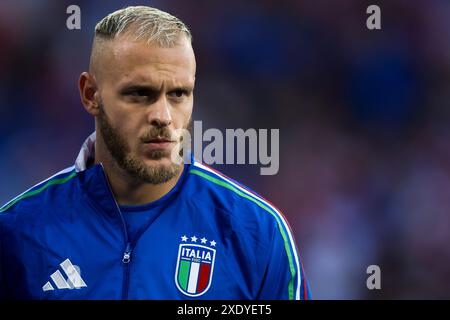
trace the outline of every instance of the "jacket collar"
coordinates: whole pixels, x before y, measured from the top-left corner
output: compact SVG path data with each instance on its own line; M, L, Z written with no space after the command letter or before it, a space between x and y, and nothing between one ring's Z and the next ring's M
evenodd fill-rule
M104 169L102 163L96 164L94 163L95 155L95 146L96 132L93 132L84 142L78 155L75 162L75 169L78 174L81 187L91 204L95 206L98 209L111 215L116 215L120 211L111 189ZM170 192L170 196L176 194L188 174L189 168L195 160L192 154L188 155L191 160L191 165L185 165L184 171L177 184ZM155 202L160 203L166 200L169 196L165 196Z
M75 162L75 168L76 172L80 172L86 170L88 162L92 161L94 159L95 155L95 148L96 132L94 131L84 142L78 155Z
M76 159L75 164L75 169L78 174L81 188L91 204L98 209L110 215L116 215L119 210L110 187L102 164L94 164L95 154L95 146L96 132L94 131L84 142Z

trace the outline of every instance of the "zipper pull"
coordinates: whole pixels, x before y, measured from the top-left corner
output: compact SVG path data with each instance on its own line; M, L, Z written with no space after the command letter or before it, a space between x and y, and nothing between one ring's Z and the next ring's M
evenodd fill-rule
M130 243L127 243L126 249L123 255L123 257L122 261L124 264L128 264L130 262L131 258L131 247Z

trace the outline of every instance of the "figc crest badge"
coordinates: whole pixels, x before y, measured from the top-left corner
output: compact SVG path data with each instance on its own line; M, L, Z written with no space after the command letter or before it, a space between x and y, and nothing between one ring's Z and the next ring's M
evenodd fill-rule
M175 282L178 289L184 294L191 297L197 297L202 295L207 292L210 287L212 281L216 251L214 248L216 244L215 240L209 241L205 238L200 239L195 236L191 237L183 236L181 237L182 242L179 246L176 270L175 275Z

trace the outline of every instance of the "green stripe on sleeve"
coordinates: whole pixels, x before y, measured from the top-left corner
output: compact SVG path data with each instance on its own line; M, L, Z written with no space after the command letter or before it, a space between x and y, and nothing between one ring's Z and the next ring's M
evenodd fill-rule
M66 177L58 179L54 179L47 182L46 184L39 188L25 193L21 196L17 198L6 204L5 205L4 207L0 208L0 212L4 212L10 208L18 202L24 199L38 194L52 185L64 184L65 183L71 179L76 176L77 172L72 173Z
M263 209L271 214L276 220L281 234L284 242L284 246L288 257L290 273L291 273L291 279L288 284L288 292L289 300L294 300L294 283L296 272L294 264L290 245L285 232L279 218L276 213L272 212L274 211L268 207L263 203L259 201L254 198L249 196L235 187L231 184L225 181L215 178L204 172L195 169L191 169L190 172L199 176L207 180L230 190L234 192L240 196L249 200L253 202Z

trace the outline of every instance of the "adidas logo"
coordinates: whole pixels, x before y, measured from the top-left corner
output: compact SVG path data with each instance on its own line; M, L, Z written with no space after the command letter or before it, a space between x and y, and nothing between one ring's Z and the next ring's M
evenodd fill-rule
M50 277L52 281L48 281L42 288L43 292L50 291L55 290L55 289L51 282L56 286L57 289L80 289L87 286L83 279L81 278L80 271L79 267L72 264L70 260L67 259L60 264L60 265L67 278L65 278L59 270L55 271Z

